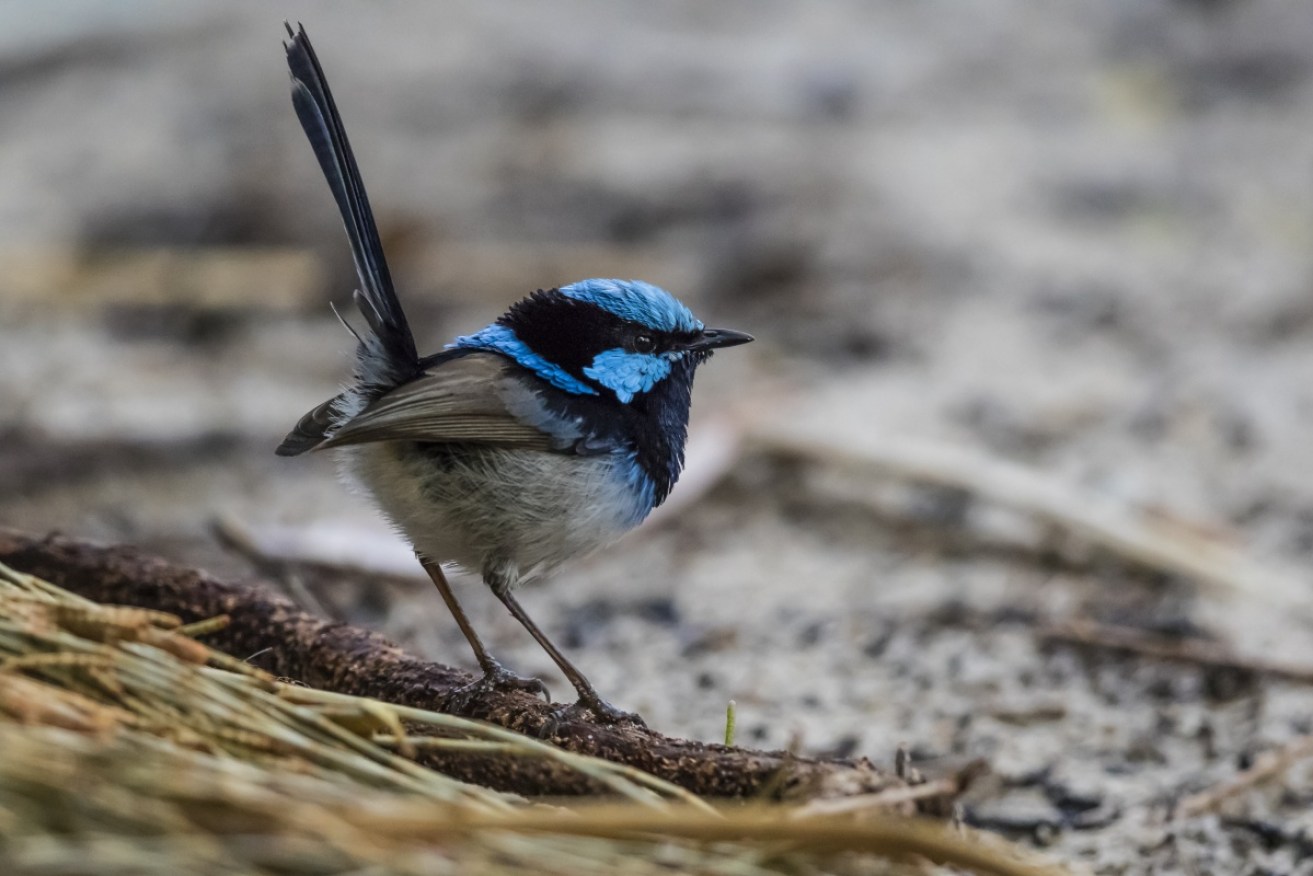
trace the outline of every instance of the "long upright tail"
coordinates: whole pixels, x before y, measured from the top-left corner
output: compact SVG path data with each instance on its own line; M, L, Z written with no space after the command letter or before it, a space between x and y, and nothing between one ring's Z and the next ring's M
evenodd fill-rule
M286 29L291 40L285 46L291 76L293 105L341 212L361 285L354 298L371 331L361 338L358 353L359 380L369 385L391 387L413 376L418 358L413 336L394 290L377 229L360 174L323 71L302 25L294 33L289 23Z

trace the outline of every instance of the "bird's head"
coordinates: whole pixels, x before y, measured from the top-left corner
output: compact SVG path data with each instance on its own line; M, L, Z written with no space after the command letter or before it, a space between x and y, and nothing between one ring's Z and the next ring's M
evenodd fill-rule
M457 339L452 347L491 350L507 355L557 387L575 394L608 397L627 405L652 390L673 374L691 377L693 369L718 348L748 343L753 337L737 331L707 328L679 301L663 289L637 280L590 279L557 289L540 290L516 303L496 322L477 333Z

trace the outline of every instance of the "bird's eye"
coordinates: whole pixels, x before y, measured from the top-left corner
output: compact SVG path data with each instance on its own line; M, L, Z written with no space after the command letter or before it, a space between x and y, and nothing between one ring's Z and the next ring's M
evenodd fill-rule
M633 347L636 352L643 353L650 353L654 351L656 347L656 341L652 335L644 334L639 334L633 338Z

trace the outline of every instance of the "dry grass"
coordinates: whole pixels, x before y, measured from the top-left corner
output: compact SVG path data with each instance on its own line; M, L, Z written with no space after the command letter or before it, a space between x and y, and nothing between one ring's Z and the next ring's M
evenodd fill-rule
M454 717L284 684L193 639L222 620L184 628L171 614L96 604L0 565L0 857L6 873L612 873L924 873L932 860L979 873L1030 874L1062 872L998 841L939 824L866 811L854 816L749 807L716 810L680 790L635 770L565 752L501 729ZM420 745L553 761L605 785L611 796L569 809L538 804L452 779L416 765L402 755Z

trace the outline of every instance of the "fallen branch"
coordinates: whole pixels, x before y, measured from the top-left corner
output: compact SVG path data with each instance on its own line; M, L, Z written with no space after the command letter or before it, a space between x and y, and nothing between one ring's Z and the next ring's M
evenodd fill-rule
M1085 621L1073 620L1041 629L1038 634L1045 640L1130 653L1151 658L1255 674L1303 684L1313 684L1313 667L1286 663L1235 654L1214 643L1200 640L1180 640L1125 627L1110 626Z
M206 643L241 660L260 655L251 662L275 675L291 678L318 689L373 698L398 705L444 711L450 693L474 679L465 671L416 659L373 632L317 618L301 611L291 601L255 587L218 581L201 572L157 559L130 547L105 547L58 535L43 539L0 528L0 562L100 603L145 607L177 615L185 624L227 614L230 623L206 637ZM820 760L671 738L642 727L598 725L587 720L557 721L549 741L567 750L625 764L707 797L774 797L798 799L878 792L901 783L863 759ZM546 763L488 756L477 752L455 753L419 748L417 760L451 775L494 788L535 795L588 793L596 789L579 776ZM493 692L472 700L460 713L533 736L541 735L557 708L521 692Z
M1298 761L1313 756L1313 734L1296 737L1277 749L1264 752L1257 756L1250 767L1219 783L1187 797L1179 802L1173 813L1176 818L1189 818L1213 811L1226 801L1277 777Z

